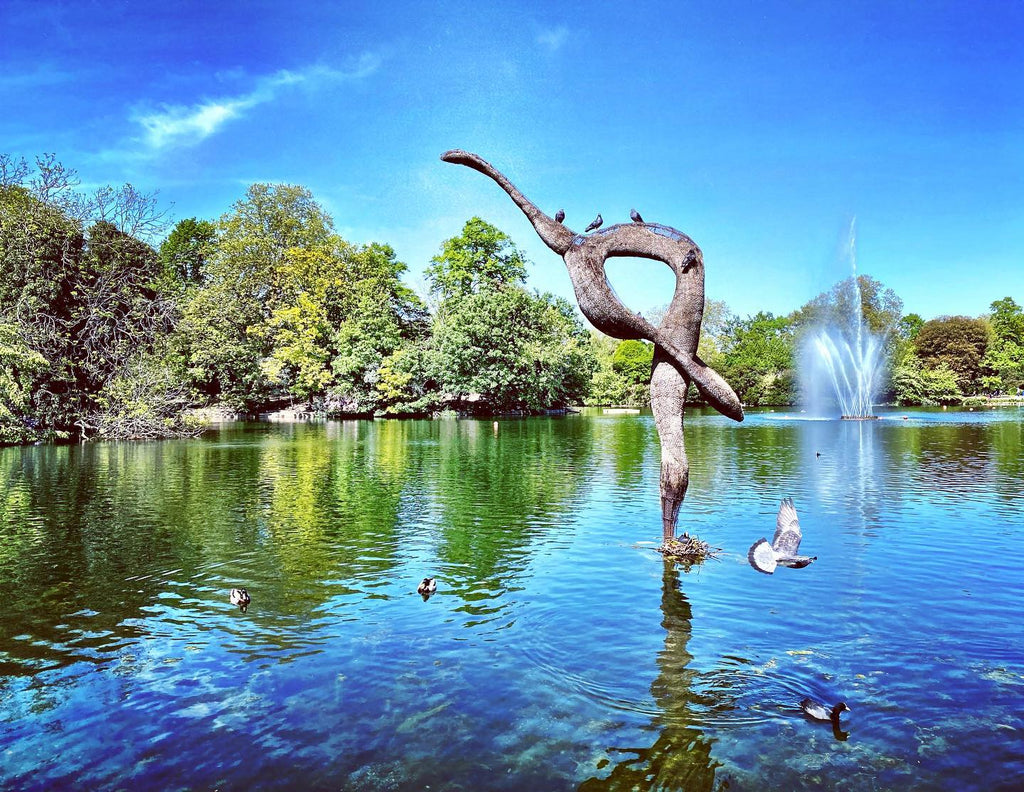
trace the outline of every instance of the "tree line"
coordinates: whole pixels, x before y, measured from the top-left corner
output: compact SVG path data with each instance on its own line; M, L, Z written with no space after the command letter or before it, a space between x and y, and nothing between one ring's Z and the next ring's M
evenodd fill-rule
M0 155L0 444L80 437L145 438L195 435L204 428L192 409L212 405L246 415L297 403L325 415L425 415L447 410L487 413L510 411L533 412L581 403L643 405L654 348L644 341L620 341L588 329L567 300L527 288L525 258L509 236L477 216L467 221L460 235L444 241L424 272L427 286L422 297L403 282L407 267L387 244L353 244L340 237L330 216L305 187L256 183L217 220L187 218L170 227L155 198L128 185L82 194L75 174L47 154L33 163ZM860 276L861 313L868 326L885 337L889 361L883 398L905 404L953 403L978 394L1017 390L1024 382L1024 314L1010 296L994 302L990 316L924 319L902 313L901 299L874 279ZM722 302L707 301L699 355L726 377L747 405L790 404L798 400L797 358L808 333L849 300L839 285L784 318L763 312L741 320Z
M805 402L808 383L800 381L799 373L806 368L814 337L825 327L838 328L852 343L855 336L853 324L858 318L864 333L871 333L883 347L877 403L913 406L972 404L995 395L1019 396L1024 388L1024 309L1008 296L991 302L990 313L979 317L943 316L926 321L916 313L903 314L903 302L894 291L870 276L862 275L842 281L786 316L778 316L763 311L741 319L722 301L706 300L698 355L725 377L746 406L787 406ZM616 403L645 404L653 347L644 341L595 340L598 369L592 380L588 404ZM690 401L700 398L691 385Z

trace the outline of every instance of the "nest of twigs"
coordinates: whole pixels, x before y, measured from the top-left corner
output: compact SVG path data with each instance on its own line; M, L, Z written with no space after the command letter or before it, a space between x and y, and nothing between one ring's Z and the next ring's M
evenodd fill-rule
M684 533L681 537L674 537L664 541L658 550L666 558L684 563L688 565L701 563L707 559L716 558L722 549L713 547L699 538L690 536Z

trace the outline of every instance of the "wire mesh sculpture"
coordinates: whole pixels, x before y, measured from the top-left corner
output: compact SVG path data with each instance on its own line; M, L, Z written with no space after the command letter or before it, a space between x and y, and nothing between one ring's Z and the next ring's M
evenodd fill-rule
M725 416L741 422L744 414L737 395L722 377L696 356L704 305L704 270L702 252L689 236L667 226L644 222L639 216L630 223L599 227L590 235L576 234L560 221L548 216L522 194L500 171L474 153L453 149L440 157L445 162L464 165L489 176L506 192L526 216L544 243L565 261L581 311L600 332L619 339L647 339L655 344L650 385L652 409L660 441L662 454L660 484L663 536L664 543L674 539L679 512L688 484L689 464L685 453L683 415L688 385L692 382L706 402ZM674 295L658 327L623 305L608 282L604 264L608 258L627 256L647 258L666 263L677 275Z

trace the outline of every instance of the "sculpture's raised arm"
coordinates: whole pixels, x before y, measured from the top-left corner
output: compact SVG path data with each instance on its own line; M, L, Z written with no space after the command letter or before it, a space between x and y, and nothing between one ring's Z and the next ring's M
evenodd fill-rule
M561 256L568 250L574 236L573 232L543 212L523 195L504 175L485 160L475 154L458 149L445 152L440 159L455 164L461 164L487 175L501 186L528 218L538 234L548 247Z

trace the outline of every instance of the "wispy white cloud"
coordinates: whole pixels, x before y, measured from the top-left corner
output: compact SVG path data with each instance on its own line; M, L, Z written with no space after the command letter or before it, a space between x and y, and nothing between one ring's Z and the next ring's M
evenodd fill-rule
M543 30L536 37L536 43L551 52L558 51L565 43L568 39L570 31L566 26L560 26L556 28Z
M221 130L230 121L243 117L250 109L274 101L283 90L299 87L314 90L326 84L365 79L380 67L380 58L372 54L364 54L349 71L322 66L315 66L300 71L284 70L256 79L251 90L237 95L204 100L190 105L161 105L156 108L137 109L131 119L141 127L144 133L134 141L144 147L141 153L152 155L171 148L194 146Z
M146 130L142 141L153 151L180 145L193 145L215 133L224 123L238 116L246 109L260 103L249 98L212 101L200 105L188 107L178 106L164 106L159 111L135 115L133 119Z

